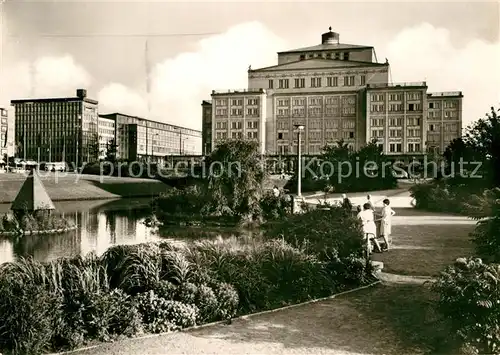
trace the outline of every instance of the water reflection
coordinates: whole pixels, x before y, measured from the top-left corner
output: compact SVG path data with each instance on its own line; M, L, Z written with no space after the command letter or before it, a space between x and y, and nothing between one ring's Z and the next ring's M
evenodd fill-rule
M149 212L150 199L121 199L110 201L76 201L55 203L56 212L77 224L77 229L63 234L55 235L43 235L25 236L15 243L7 238L0 239L0 263L12 261L18 256L31 256L40 261L49 261L63 257L73 257L79 255L84 255L94 251L98 256L105 252L110 246L120 244L132 244L160 240L159 234L143 223ZM10 204L1 204L0 213L6 213L10 208Z

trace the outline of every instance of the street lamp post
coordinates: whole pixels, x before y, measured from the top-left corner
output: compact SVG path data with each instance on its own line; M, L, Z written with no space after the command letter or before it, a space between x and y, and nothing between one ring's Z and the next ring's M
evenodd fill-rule
M297 193L297 197L300 198L302 197L301 192L301 134L304 129L304 125L294 125L294 127L298 129L298 178Z

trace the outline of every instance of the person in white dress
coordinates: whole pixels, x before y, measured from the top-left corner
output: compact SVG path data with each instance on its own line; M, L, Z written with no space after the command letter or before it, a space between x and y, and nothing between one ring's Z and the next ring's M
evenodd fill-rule
M382 250L376 238L377 236L377 230L374 217L374 212L371 208L370 204L364 203L362 211L358 213L357 217L361 220L363 228L364 237L365 241L367 238L373 242L377 248L380 253Z
M383 238L386 245L386 250L389 250L392 225L392 218L395 214L395 211L390 207L390 203L389 199L384 199L383 202L384 207L382 208L381 219L380 234Z

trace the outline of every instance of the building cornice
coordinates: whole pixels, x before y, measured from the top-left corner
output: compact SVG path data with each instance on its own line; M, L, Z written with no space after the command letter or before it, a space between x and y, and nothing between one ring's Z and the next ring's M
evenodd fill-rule
M296 69L264 71L261 72L257 71L248 71L248 78L268 78L266 79L275 78L283 78L298 77L296 78L315 76L325 76L348 75L355 75L377 73L385 73L388 71L388 67L377 68L346 67L342 68L325 68L303 69L298 70Z

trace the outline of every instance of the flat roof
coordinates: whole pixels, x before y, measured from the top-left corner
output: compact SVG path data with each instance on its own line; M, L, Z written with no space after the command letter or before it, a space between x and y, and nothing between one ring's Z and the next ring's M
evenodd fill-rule
M82 101L94 104L98 104L97 100L90 99L85 97L86 98L72 97L67 97L65 98L51 98L29 99L19 99L11 100L11 105L15 104L32 103L46 103L61 102L65 102Z
M432 98L447 97L463 97L463 95L461 91L453 91L451 92L434 92L428 93L428 97Z
M117 115L118 116L122 116L136 119L153 123L157 123L173 127L173 128L180 129L189 130L195 132L197 132L201 134L202 131L200 130L184 127L164 122L148 119L142 117L125 114L116 112L112 113L106 114L99 114L99 117L111 119L115 119Z
M391 83L387 83L367 84L367 86L366 86L368 90L379 89L394 89L415 88L427 88L427 84L424 80L424 82L411 82Z
M312 46L305 47L299 48L278 52L278 54L286 54L306 52L326 51L345 50L368 49L372 49L374 46L360 45L351 44L343 43L336 43L332 44L328 43L329 44L320 44Z

